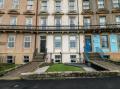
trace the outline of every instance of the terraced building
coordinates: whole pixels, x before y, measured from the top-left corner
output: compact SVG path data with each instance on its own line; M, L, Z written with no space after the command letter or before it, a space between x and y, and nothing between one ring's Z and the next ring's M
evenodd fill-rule
M90 53L93 54L97 52L106 54L110 58L115 60L119 60L120 56L119 55L120 42L119 29L120 15L119 0L0 0L0 58L1 62L4 62L20 64L26 63L32 61L43 61L52 62L50 61L57 62L69 63L73 62L78 63L83 63L84 61L84 52Z

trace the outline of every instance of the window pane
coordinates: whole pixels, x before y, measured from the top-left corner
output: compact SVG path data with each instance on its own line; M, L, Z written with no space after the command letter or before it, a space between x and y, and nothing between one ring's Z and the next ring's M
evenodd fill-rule
M106 17L103 16L99 18L100 27L105 27L106 23Z
M84 0L83 3L83 9L90 9L90 5L89 0Z
M106 35L104 36L102 36L102 47L104 48L108 48L108 36Z
M24 47L26 48L30 48L31 44L31 36L25 36L24 39Z
M76 36L70 36L70 48L75 48L76 46Z
M12 10L13 9L18 9L19 5L19 0L13 0Z
M60 36L56 36L55 39L55 48L61 48L61 37Z
M42 1L41 4L41 10L43 11L47 11L47 1Z
M8 36L8 46L9 48L13 48L15 43L15 36Z
M112 0L113 2L113 8L119 8L119 0Z
M17 17L11 17L10 24L11 25L17 25Z
M75 1L74 0L70 0L69 3L69 8L70 10L74 10L75 6Z
M4 4L4 0L0 0L0 8L2 9Z
M84 21L84 27L86 28L90 28L90 18L86 18L85 16Z
M33 8L33 0L27 0L27 10L32 10Z
M98 0L98 8L104 8L104 0Z

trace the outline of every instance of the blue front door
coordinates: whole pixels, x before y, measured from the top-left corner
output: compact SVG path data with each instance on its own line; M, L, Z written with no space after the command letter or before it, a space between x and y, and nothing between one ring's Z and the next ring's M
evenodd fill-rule
M92 50L91 40L91 36L85 36L85 52L91 52Z

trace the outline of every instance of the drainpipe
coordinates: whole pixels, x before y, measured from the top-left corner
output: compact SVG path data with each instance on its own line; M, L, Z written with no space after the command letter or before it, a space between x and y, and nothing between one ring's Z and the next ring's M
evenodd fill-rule
M37 24L38 20L38 7L39 7L38 3L39 5L38 0L35 2L37 3L36 6L36 25L35 23L36 27L36 31L37 30L38 22ZM37 33L35 31L35 47L34 47L36 50L36 46L37 42L36 44L37 40Z
M79 32L79 0L77 0L77 5L78 17L78 30ZM79 47L79 53L78 51L79 55L79 63L80 61L80 33L78 32L78 36L79 44L78 49Z

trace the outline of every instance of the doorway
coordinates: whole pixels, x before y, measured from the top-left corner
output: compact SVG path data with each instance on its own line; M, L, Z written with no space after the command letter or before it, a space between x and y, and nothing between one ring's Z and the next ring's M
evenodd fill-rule
M40 36L40 53L45 53L46 49L46 36Z
M88 35L86 36L85 37L85 51L88 52L92 52L92 46L91 41L91 37L92 36Z

